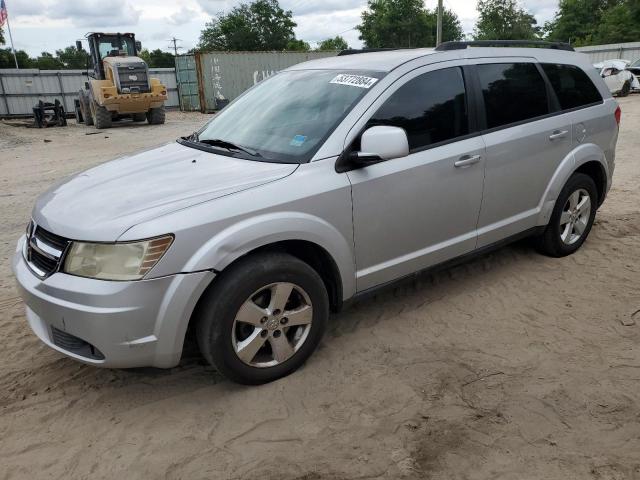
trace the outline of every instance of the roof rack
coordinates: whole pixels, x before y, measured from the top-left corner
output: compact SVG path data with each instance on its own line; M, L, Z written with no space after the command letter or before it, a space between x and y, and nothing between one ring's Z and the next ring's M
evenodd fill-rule
M438 51L445 51L465 49L469 47L532 47L571 51L575 51L571 45L566 43L529 40L481 40L477 41L462 41L456 42L454 41L441 43L435 50Z
M339 52L337 56L343 56L348 55L368 53L385 51L389 51L398 50L395 48L364 48L362 49L346 49Z

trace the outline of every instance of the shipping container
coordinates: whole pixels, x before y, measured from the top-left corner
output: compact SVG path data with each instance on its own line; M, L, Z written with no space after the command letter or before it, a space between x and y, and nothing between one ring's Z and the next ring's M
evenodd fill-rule
M325 51L323 52L220 52L198 53L191 55L183 55L176 58L176 73L180 95L180 104L182 109L186 111L198 110L204 112L212 112L234 99L257 83L282 70L299 63L315 59L337 55L338 51Z

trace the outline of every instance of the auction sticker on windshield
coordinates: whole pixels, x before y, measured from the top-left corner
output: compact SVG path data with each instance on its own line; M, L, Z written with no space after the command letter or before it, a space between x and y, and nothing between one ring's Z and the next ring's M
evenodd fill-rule
M345 85L368 89L374 85L378 80L377 78L369 77L360 75L348 74L339 74L329 82L335 84Z

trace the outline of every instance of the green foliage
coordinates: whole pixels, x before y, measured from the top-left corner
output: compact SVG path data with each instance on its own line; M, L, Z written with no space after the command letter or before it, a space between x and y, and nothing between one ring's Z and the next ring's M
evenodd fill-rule
M532 40L540 38L541 32L541 28L537 26L537 22L534 16L530 14L518 5L517 0L479 0L477 6L479 14L479 18L474 31L474 38L477 40Z
M175 58L173 54L169 52L162 51L161 49L156 49L152 51L146 50L148 49L143 49L139 55L147 64L151 68L171 68L175 67Z
M437 13L426 8L422 0L369 0L367 9L362 14L362 23L356 27L360 32L360 38L368 48L434 47L436 42ZM460 21L454 12L444 8L443 15L443 41L461 40L463 36Z
M288 42L285 49L288 51L301 51L305 52L310 51L310 45L306 42L302 40L294 39Z
M36 58L35 62L33 67L42 70L57 70L62 69L64 65L58 58L54 57L51 53L47 52L42 52L40 56Z
M295 35L293 29L296 25L292 18L292 12L283 10L277 0L257 0L252 3L244 3L232 9L228 14L221 13L205 25L205 29L201 31L198 49L204 51L251 51L284 50L288 48L290 42L295 41ZM300 43L292 46L300 46Z
M609 10L620 4L620 0L560 0L558 11L552 21L546 23L544 28L547 40L569 42L578 46L583 45L594 44L596 34L605 13Z
M323 51L338 51L350 49L345 39L340 36L336 36L335 38L327 39L321 42L316 50Z
M598 44L604 44L619 43L637 41L640 39L640 2L636 0L628 0L610 8L603 13L602 18L593 40Z
M0 26L0 45L4 45L5 44L4 33L2 28Z
M15 63L13 54L11 48L0 49L0 69L10 69L15 68ZM15 52L20 68L38 68L32 63L34 62L25 51L19 50Z
M83 50L77 50L75 46L70 46L56 51L56 56L64 69L87 69L88 63L88 53Z

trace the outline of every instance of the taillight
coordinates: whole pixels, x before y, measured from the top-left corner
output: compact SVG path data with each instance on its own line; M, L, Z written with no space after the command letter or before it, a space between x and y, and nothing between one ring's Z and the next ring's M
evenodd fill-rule
M615 118L618 125L620 125L622 112L620 107L619 105L616 109L615 114Z

